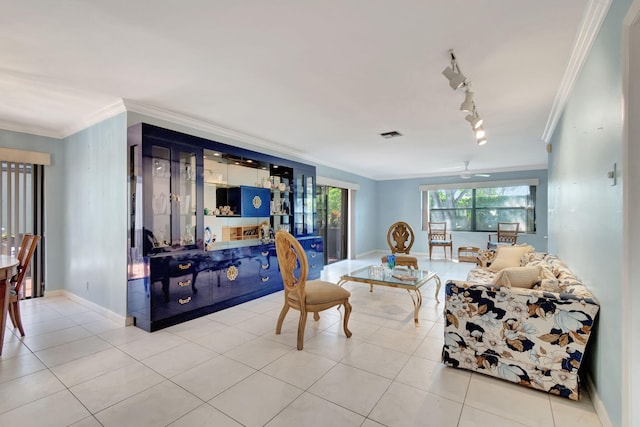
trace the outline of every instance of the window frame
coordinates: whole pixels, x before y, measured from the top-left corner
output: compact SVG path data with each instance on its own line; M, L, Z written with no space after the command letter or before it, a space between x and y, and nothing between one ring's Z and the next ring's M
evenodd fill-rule
M432 219L432 212L459 211L464 211L471 210L469 223L469 227L464 229L457 229L449 224L451 231L468 232L496 232L495 228L480 229L478 225L478 212L489 210L495 211L500 210L504 211L511 210L515 210L524 212L525 223L522 232L528 234L535 234L537 230L536 205L537 203L537 188L539 184L538 179L530 179L528 180L502 181L472 182L460 182L449 184L420 185L419 189L421 192L421 205L422 231L428 231L428 221L438 221ZM477 206L477 190L491 188L504 188L507 187L529 187L529 197L531 200L531 206L509 207L503 207ZM466 207L440 208L430 208L429 203L429 192L437 191L452 190L462 191L467 190L471 192L470 199L470 205Z

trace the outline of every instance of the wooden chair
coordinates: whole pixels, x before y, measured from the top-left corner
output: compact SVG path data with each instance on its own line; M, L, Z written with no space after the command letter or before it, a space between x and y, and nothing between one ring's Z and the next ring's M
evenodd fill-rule
M300 312L297 336L297 349L302 351L307 317L308 312L314 312L314 320L319 320L319 312L335 306L344 305L343 330L348 339L352 334L348 328L348 322L352 308L349 302L350 292L335 284L320 280L313 280L307 281L308 267L308 262L305 251L297 240L288 232L281 230L276 233L275 242L277 257L281 275L284 283L284 305L277 321L276 334L280 334L283 322L289 309L294 308Z
M392 254L402 254L396 256L396 265L412 267L418 269L417 257L409 256L410 250L414 243L415 239L414 233L410 225L405 222L401 221L393 224L389 227L387 234L387 242ZM385 256L381 258L383 263L387 263L387 257Z
M452 246L453 246L451 234L447 232L447 226L446 222L428 222L428 233L429 255L430 261L432 257L432 251L434 247L443 247L445 258L447 260L446 250L447 246L450 250L450 258L453 259L452 254Z
M22 241L18 255L19 265L18 270L18 274L11 279L11 285L9 303L9 314L14 327L17 327L22 337L25 335L20 314L19 302L23 295L23 285L25 277L33 255L41 236L30 234L25 234Z
M489 234L488 237L487 249L497 249L498 246L505 245L510 245L512 246L516 244L518 235L519 227L519 223L510 223L502 222L498 224L497 233ZM492 240L492 237L495 237L495 240Z

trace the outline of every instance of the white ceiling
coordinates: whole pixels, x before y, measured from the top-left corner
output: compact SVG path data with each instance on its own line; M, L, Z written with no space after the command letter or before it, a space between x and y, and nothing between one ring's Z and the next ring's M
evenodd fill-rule
M289 154L376 179L387 179L452 174L463 169L465 159L470 161L469 169L475 172L546 168L547 157L543 136L559 90L568 86L563 78L585 26L593 0L240 0L119 0L99 1L3 0L0 21L0 128L60 137L114 103L123 102L173 112L239 133ZM454 47L462 72L470 78L479 114L484 118L489 144L479 148L459 106L465 94L451 89L441 71L449 64L449 49ZM386 141L378 133L396 130L404 136Z

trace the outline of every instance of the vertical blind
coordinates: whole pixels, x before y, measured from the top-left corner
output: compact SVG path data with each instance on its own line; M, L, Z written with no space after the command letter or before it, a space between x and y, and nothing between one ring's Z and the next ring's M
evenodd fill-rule
M21 162L0 161L0 188L1 200L0 211L1 243L0 252L4 255L17 256L24 235L30 233L42 236L43 228L43 178L44 166ZM27 274L27 286L25 286L25 297L41 296L43 291L43 240L41 240L30 264L30 270Z

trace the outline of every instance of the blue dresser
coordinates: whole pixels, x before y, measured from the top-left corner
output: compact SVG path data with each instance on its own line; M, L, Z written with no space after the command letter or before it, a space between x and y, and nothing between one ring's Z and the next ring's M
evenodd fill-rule
M129 127L129 193L128 312L136 326L150 332L245 302L283 289L275 248L272 238L275 231L283 229L292 233L302 244L309 262L308 279L319 279L323 268L323 239L315 235L317 231L314 207L315 167L144 124Z

